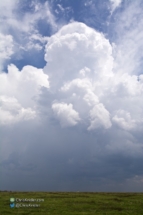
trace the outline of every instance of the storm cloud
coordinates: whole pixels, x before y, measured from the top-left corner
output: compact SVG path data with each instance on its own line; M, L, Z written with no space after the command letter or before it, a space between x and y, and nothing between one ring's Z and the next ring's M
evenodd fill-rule
M9 64L7 73L2 70L0 74L0 127L1 157L0 155L2 181L0 184L0 189L19 190L74 191L142 191L143 175L141 165L143 158L143 145L142 141L143 119L143 75L140 69L142 55L140 48L143 44L141 39L134 40L134 35L141 30L139 25L130 27L132 20L140 15L140 1L137 2L134 9L132 4L119 13L121 17L116 23L115 31L118 26L120 30L113 42L101 32L88 26L84 23L75 21L65 24L49 37L43 38L45 67L40 68L30 65L25 65L21 70L14 64ZM4 59L12 55L12 36L7 35L8 44L3 43L0 47L1 52ZM132 16L128 18L127 23L130 29L126 29L125 23L121 26L122 19L130 12ZM52 16L52 23L56 21L53 14ZM40 4L37 4L37 10L40 10ZM127 42L130 37L130 46ZM136 15L135 10L139 11Z

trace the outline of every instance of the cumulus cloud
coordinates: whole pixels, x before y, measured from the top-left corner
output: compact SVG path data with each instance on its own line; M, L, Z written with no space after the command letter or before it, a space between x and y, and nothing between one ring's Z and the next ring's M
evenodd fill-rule
M50 90L53 94L53 100L57 99L58 103L62 102L74 104L74 109L78 112L82 120L86 122L87 128L89 131L100 127L100 126L108 130L112 125L112 120L124 128L122 129L128 130L128 123L132 127L139 122L139 117L141 117L142 112L141 108L137 114L134 108L132 106L132 98L137 99L142 105L142 94L143 86L141 80L142 75L140 75L140 81L138 81L137 75L131 75L127 73L119 73L115 66L117 61L113 60L112 47L107 39L100 33L88 27L84 24L75 22L63 27L58 33L49 38L46 48L45 60L48 62L43 71L49 75ZM123 109L124 113L120 119L120 109ZM111 121L110 116L113 116ZM123 122L119 124L122 120L123 117ZM134 120L132 122L132 116Z
M118 110L117 113L112 119L118 126L126 130L129 130L135 127L136 125L135 120L131 119L131 117L130 113L127 112L123 110Z
M50 88L53 93L55 93L55 100L56 98L56 93L60 91L62 98L63 96L63 101L69 102L74 105L75 110L78 111L84 121L86 115L92 115L92 126L90 126L90 129L94 127L93 124L93 115L96 116L94 122L98 118L97 122L98 126L103 124L107 128L111 127L111 122L104 123L107 121L110 121L108 116L108 112L104 106L99 103L99 98L103 92L106 85L113 75L112 69L113 65L112 48L107 39L100 33L88 27L84 24L75 22L63 27L58 33L49 38L46 48L45 60L48 62L45 68L44 67L44 72L48 74L49 78ZM106 119L102 121L99 112L107 112L105 117ZM98 104L94 110L94 114L93 113L94 104ZM99 123L100 119L102 122ZM97 108L97 113L95 110Z
M141 70L138 75L139 70L133 57L140 60L142 55L138 48L142 47L142 39L137 43L137 47L133 46L133 55L128 55L131 51L130 45L136 44L132 35L126 29L125 25L121 26L120 22L125 16L122 17L118 25L122 32L126 32L125 37L119 38L115 41L116 45L112 46L107 38L101 33L89 27L82 23L73 22L63 27L56 33L49 37L45 50L45 55L46 65L42 70L28 65L23 67L20 72L15 65L9 65L7 73L0 73L0 116L2 120L0 126L3 131L1 139L5 160L2 165L3 169L10 169L11 162L15 165L12 170L18 171L23 165L27 159L35 163L36 167L34 174L38 176L40 174L47 177L40 177L40 182L44 182L47 186L47 178L50 185L55 183L58 191L60 185L69 189L76 186L71 183L75 183L84 191L85 184L94 183L95 178L99 181L105 182L105 179L114 181L127 179L128 177L133 179L135 174L140 175L141 170L136 167L142 162L143 146L142 148L143 110L143 100L142 96L143 90L143 76ZM19 147L17 152L21 152L21 156L16 159L21 161L16 163L11 154L12 148L11 143L15 146ZM34 33L31 39L43 41L39 34ZM6 124L12 124L13 132L9 127L7 138L5 128ZM41 120L40 127L36 125L36 117ZM142 30L138 24L136 31L132 33L141 31L140 36L142 35ZM130 44L126 44L128 36L132 39ZM5 147L7 144L11 149L7 152ZM60 183L53 182L53 178L58 179ZM34 11L38 11L40 6L36 6ZM70 178L66 185L65 178ZM20 142L19 146L16 141L18 138ZM136 159L136 162L132 161L132 157ZM132 23L126 22L128 26ZM134 8L130 8L130 12ZM25 120L25 124L21 123Z
M59 120L62 127L73 126L77 124L80 119L79 114L73 109L73 105L71 104L67 105L69 104L63 103L54 103L52 106L52 108L57 119Z
M46 51L45 60L49 63L49 67L47 64L47 71L49 68L49 74L52 69L54 69L58 76L63 77L64 75L64 80L70 77L76 77L78 72L86 67L91 70L94 78L100 78L103 74L108 77L112 75L113 58L112 57L112 48L108 40L100 33L88 27L84 24L75 22L61 28L58 33L49 38L48 43L46 47ZM65 55L68 55L67 61L65 63ZM56 59L57 65L52 64ZM75 63L77 58L80 63ZM63 52L65 54L59 54ZM56 69L58 68L60 64L60 68ZM67 71L72 71L70 73Z
M48 99L43 93L42 98L49 102L47 108L52 110L53 117L59 120L62 127L70 126L74 126L81 120L88 131L97 129L98 128L108 129L112 127L112 121L124 130L129 130L137 124L142 113L140 106L142 103L141 95L143 90L142 75L139 76L139 81L136 74L132 75L129 73L121 73L119 69L117 71L118 58L114 60L114 48L104 36L103 34L96 31L82 23L73 22L63 27L55 34L48 38L48 42L45 49L45 59L47 63L43 70L35 68L31 66L25 66L20 73L14 65L8 66L8 74L1 74L1 95L5 95L9 97L15 96L13 97L25 108L31 108L35 107L37 98L41 96L40 91L42 86L48 89ZM133 97L134 101L138 100L138 112L136 111L136 107L132 107ZM40 40L40 36L36 35L32 38ZM52 102L56 100L56 104Z
M8 68L8 73L4 73L4 72L0 74L0 85L1 111L2 123L5 123L18 122L19 120L28 119L35 117L36 113L34 109L35 109L36 104L33 97L37 97L40 92L40 88L42 87L49 88L48 77L46 74L44 74L42 69L38 69L32 66L27 66L23 67L22 71L19 71L17 67L14 65L9 65Z
M101 126L104 126L102 127L107 129L110 128L112 124L110 120L110 115L108 111L104 108L103 104L98 103L100 104L94 106L94 107L90 112L91 121L91 125L88 128L88 130L92 130L97 128Z
M30 108L26 108L26 109L22 107L14 97L12 98L13 97L0 96L0 124L4 124L11 125L9 124L15 123L21 121L29 120L34 119L36 115L35 111Z

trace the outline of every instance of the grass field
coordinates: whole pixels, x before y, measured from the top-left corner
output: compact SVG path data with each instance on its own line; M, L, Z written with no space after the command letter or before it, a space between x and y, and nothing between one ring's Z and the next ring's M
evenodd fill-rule
M0 215L5 215L10 214L15 215L19 214L22 215L120 215L118 214L127 215L143 215L143 193L101 193L67 192L0 192ZM10 197L21 199L25 199L25 198L29 199L33 198L34 199L44 199L44 202L37 203L33 202L22 202L22 204L40 204L40 207L36 208L31 208L23 207L19 208L13 207L15 208L10 208Z

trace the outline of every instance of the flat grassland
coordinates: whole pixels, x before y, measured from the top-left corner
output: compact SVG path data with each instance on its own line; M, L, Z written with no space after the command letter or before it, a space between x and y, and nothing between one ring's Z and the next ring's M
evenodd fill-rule
M6 215L10 214L15 215L120 215L118 214L125 215L143 215L143 193L110 193L74 192L18 192L0 191L0 215ZM25 198L29 199L33 198L34 199L44 199L44 202L36 203L38 202L22 202L22 204L40 204L40 207L36 208L24 207L19 208L13 207L15 208L10 208L10 197L21 199L25 199Z

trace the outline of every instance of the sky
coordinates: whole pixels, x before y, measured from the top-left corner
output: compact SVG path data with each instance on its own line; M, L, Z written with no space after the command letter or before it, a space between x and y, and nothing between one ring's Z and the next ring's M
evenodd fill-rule
M118 192L143 192L143 94L143 27L143 2L139 0L133 1L121 0L14 0L0 1L0 190L23 191L63 191Z

